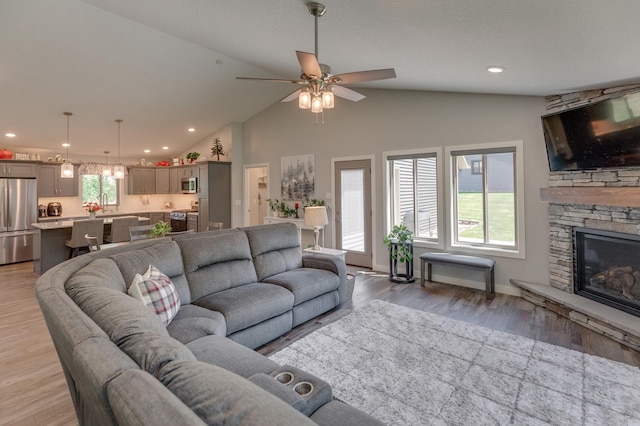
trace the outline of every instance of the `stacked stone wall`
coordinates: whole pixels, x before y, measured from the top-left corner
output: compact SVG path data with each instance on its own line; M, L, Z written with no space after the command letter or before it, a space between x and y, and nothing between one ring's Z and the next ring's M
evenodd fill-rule
M582 227L640 235L640 209L636 208L601 205L589 205L566 203L549 203L550 248L549 253L549 268L551 285L556 288L573 293L573 227ZM551 172L549 176L549 187L640 187L640 167L636 168L626 168L598 170ZM640 84L613 88L577 92L547 97L547 108L550 113L557 112L629 93L640 91Z

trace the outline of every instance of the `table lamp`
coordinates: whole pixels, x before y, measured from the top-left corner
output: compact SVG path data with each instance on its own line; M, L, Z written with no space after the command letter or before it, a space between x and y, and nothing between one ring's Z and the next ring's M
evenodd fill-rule
M305 207L305 225L314 227L314 232L315 242L313 250L320 250L320 246L318 245L319 229L320 226L328 225L328 220L327 211L325 206L314 206L310 207Z

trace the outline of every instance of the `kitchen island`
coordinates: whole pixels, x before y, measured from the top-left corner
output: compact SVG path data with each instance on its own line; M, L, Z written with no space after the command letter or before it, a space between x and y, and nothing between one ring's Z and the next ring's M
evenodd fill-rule
M72 231L74 220L64 220L66 221L46 222L33 223L34 232L33 237L33 267L35 273L41 274L68 259L69 254L69 250L65 245L65 241L71 238ZM138 225L146 224L151 220L147 217L138 217ZM104 218L105 225L109 225L114 221L112 217Z

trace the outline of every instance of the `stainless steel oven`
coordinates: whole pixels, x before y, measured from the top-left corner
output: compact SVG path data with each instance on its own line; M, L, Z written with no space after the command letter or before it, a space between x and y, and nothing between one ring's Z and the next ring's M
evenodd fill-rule
M197 187L198 183L196 177L185 177L181 179L181 185L182 193L187 194L192 194L197 193Z
M181 232L187 230L187 211L181 210L178 210L170 212L170 223L172 232Z

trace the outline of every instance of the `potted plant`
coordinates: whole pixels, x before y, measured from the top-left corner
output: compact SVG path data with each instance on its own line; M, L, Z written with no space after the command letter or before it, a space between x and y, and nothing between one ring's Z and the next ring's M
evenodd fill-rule
M219 137L217 137L213 139L211 150L212 156L217 156L217 161L220 161L220 155L226 155L226 153L223 148L223 146Z
M277 213L275 212L278 212L280 204L280 201L277 199L273 199L269 198L265 200L269 203L269 208L272 213L273 216L277 216Z
M192 163L198 159L200 155L200 153L196 152L189 152L186 156L190 163Z
M412 231L407 228L403 223L399 225L394 225L390 233L384 237L383 242L388 247L390 255L390 268L389 277L391 281L402 283L410 283L415 281L413 274L413 236ZM398 263L405 264L406 273L402 274L398 273Z
M101 210L103 208L96 202L85 202L87 203L83 203L83 206L87 212L88 212L91 219L95 219L97 211Z
M279 207L280 213L280 217L295 217L297 213L297 211L295 208L291 208L287 206L284 202L281 202Z
M152 236L157 238L164 237L166 233L171 232L172 228L169 222L162 221L158 221L150 231L149 234Z

